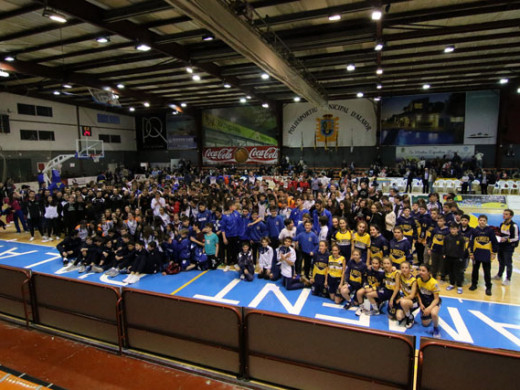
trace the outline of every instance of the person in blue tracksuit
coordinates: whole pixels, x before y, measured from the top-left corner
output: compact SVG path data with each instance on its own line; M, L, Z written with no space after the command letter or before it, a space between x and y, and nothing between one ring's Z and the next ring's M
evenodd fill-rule
M241 223L240 221L241 217L239 213L236 210L236 206L234 202L230 201L227 205L227 212L222 215L220 226L220 230L222 235L222 239L226 253L226 259L225 257L226 266L225 271L229 270L229 266L235 263L240 247L240 243L239 239Z
M312 224L309 220L304 224L305 231L297 235L296 240L299 249L301 250L302 256L296 264L296 273L299 275L302 269L302 262L303 264L304 274L306 278L309 278L311 265L314 254L318 249L319 240L317 235L312 230Z
M303 200L301 197L297 197L299 198L296 198L296 207L291 211L290 215L290 219L293 220L295 226L298 226L301 221L302 223L303 216L304 214L308 214L309 210L305 209L303 206Z
M256 265L258 258L258 252L261 245L261 239L267 235L267 227L264 221L258 218L258 213L256 210L252 212L252 216L251 221L247 229L248 233L247 235L250 241L252 248L253 260Z
M284 227L284 220L283 216L279 215L277 208L272 207L274 208L270 208L270 215L266 218L265 222L267 226L267 230L271 245L273 248L277 248L279 245L279 237L280 233Z
M212 223L213 221L213 215L211 211L207 209L207 207L205 203L201 202L198 206L198 213L195 219L196 224L198 225L201 230L205 227L207 223Z
M478 285L479 273L479 269L481 264L484 271L484 276L486 287L486 295L490 296L492 294L491 290L492 286L490 273L491 267L491 261L495 259L498 248L498 244L494 230L487 225L487 215L480 215L478 218L478 226L473 229L473 233L469 245L469 251L470 257L473 262L472 279L472 283L469 290L476 290Z

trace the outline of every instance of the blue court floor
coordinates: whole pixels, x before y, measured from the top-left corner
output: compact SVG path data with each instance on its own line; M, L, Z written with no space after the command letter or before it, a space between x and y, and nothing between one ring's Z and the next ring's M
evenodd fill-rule
M326 299L312 296L309 289L286 291L279 282L269 282L255 278L253 282L241 281L235 271L225 272L221 269L213 271L191 271L169 276L155 275L147 275L131 286L139 289L174 295L295 315L351 325L409 334L417 336L431 336L431 328L425 328L417 322L411 330L400 326L394 321L390 321L385 315L371 317L363 315L359 317L355 315L355 309L346 310ZM520 306L465 299L463 294L460 298L443 297L440 326L443 338L487 347L520 350ZM0 264L29 269L38 272L118 286L126 286L122 281L127 275L120 275L113 279L94 273L81 274L76 271L65 271L58 253L54 248L37 245L0 240ZM418 313L415 320L419 320Z

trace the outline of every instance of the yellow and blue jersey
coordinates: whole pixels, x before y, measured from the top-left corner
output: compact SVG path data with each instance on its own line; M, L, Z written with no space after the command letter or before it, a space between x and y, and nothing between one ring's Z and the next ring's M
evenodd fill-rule
M383 257L388 256L389 251L388 242L385 237L384 237L380 234L376 237L372 237L371 240L370 250L371 258L378 258L381 260Z
M385 272L384 271L380 269L380 270L369 269L367 272L366 281L365 287L370 287L374 290L377 291L382 285L385 276Z
M433 230L428 242L428 245L432 252L437 253L442 253L443 251L444 241L445 237L449 234L449 227L445 226L441 228L437 226Z
M366 260L368 250L371 245L371 239L369 234L367 233L361 235L356 232L353 236L352 240L352 244L354 248L359 249L361 252L361 256L363 260Z
M394 291L396 287L396 280L398 276L398 272L397 270L393 270L393 271L384 273L383 286L385 289L389 290Z
M341 278L341 277L343 273L343 266L345 263L345 258L342 256L337 257L339 258L335 258L331 255L328 260L328 274L330 277Z
M344 233L343 233L338 230L332 237L332 240L339 246L341 255L347 257L345 258L350 258L351 254L351 248L352 234L350 230L348 230Z
M411 241L415 239L417 239L417 225L415 219L411 216L407 218L405 216L401 215L397 220L396 222L396 226L400 227L403 231L404 236L410 240Z
M416 277L412 275L411 274L409 278L406 278L401 272L400 277L400 289L404 297L409 298L413 298L415 297L411 297L412 290L414 285L416 282Z
M363 284L365 280L366 276L367 268L366 264L361 260L357 262L351 259L348 263L345 275L345 281L352 286L358 287L360 288Z
M406 238L401 239L403 240L397 241L396 239L392 239L390 242L389 256L394 266L398 267L402 262L407 261L412 262L413 258L411 250L412 248L411 242Z
M432 277L430 277L427 281L423 281L421 278L417 278L418 293L419 293L422 303L425 307L429 307L435 298L434 294L440 292L440 288L437 280Z
M327 267L328 267L328 260L330 255L328 251L325 251L325 253L320 253L322 252L318 251L314 254L313 263L313 269L312 273L313 277L316 275L325 275Z
M470 253L473 254L475 261L484 262L491 262L491 255L497 252L498 248L498 244L494 230L488 226L481 228L478 226L473 229L473 234L470 241L469 250Z

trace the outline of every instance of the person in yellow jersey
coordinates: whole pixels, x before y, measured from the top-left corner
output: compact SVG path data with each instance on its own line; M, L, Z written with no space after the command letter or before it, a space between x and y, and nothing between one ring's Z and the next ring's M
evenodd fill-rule
M347 220L344 218L340 218L338 224L338 230L332 237L332 243L338 245L340 250L341 255L346 258L350 258L351 254L352 240L352 234L348 226Z
M371 310L366 314L371 315L380 315L380 308L387 300L388 302L389 312L394 306L393 298L394 300L396 293L394 293L397 287L397 280L399 276L398 271L394 269L392 262L389 257L384 257L383 262L384 278L381 287L377 291L373 291L367 294L367 298L369 299L371 306Z
M426 327L430 325L433 321L433 338L441 338L440 331L438 327L439 317L439 312L441 303L441 299L439 296L440 289L437 280L432 277L429 265L424 264L419 267L419 277L417 280L419 306L421 310L421 315L422 325Z
M399 285L401 296L397 300L396 318L400 323L404 320L406 328L411 328L414 323L414 317L412 312L419 307L418 301L416 296L417 294L417 287L416 278L411 271L411 264L406 261L400 265Z
M370 263L370 254L369 249L371 245L371 240L370 235L368 232L368 223L364 221L359 221L357 224L356 231L353 235L352 240L352 250L359 249L361 253L361 257L363 262L368 266Z
M334 244L331 249L332 254L329 258L325 276L325 286L328 290L330 299L334 301L338 305L343 299L340 293L339 289L343 284L346 265L345 259L340 253L340 249L338 245Z

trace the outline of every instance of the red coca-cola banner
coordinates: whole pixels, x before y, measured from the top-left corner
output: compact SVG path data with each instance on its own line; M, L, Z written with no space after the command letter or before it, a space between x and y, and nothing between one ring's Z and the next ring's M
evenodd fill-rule
M203 149L203 164L274 164L278 162L279 148L274 146L246 146L244 147L211 147Z

